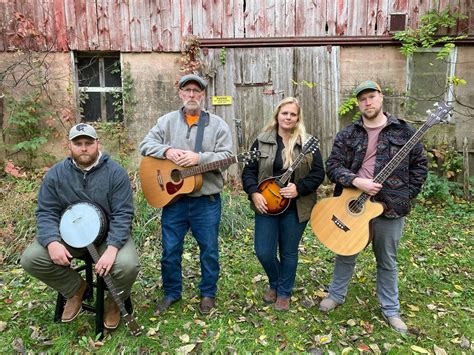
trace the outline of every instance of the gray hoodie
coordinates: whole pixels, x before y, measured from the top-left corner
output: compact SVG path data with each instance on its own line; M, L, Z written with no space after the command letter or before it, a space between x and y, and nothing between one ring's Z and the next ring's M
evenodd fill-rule
M74 164L70 157L54 165L47 173L42 183L38 196L38 207L36 211L37 235L38 242L45 247L52 242L61 240L59 229L61 216L65 209L72 204L83 201L92 202L100 206L108 217L109 225L106 241L107 245L111 245L120 249L129 238L134 214L134 209L132 191L127 172L107 155L103 154L98 164L89 171L83 171Z

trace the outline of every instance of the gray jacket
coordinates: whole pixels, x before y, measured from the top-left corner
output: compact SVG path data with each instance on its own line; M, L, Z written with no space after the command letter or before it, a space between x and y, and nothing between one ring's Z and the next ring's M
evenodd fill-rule
M45 247L52 242L61 240L59 229L59 224L62 213L69 206L77 202L84 201L92 202L101 206L108 218L109 226L106 241L107 245L111 245L120 249L130 237L132 220L134 215L134 209L132 191L127 172L107 155L103 154L98 164L89 171L85 172L78 168L70 157L54 165L47 173L42 183L38 196L38 207L36 211L37 233L38 242Z
M140 151L143 156L150 156L161 159L165 159L164 153L170 148L174 148L194 151L198 126L195 124L188 128L182 109L169 113L159 118L156 124L148 133L140 145ZM227 158L232 155L232 138L230 129L225 121L216 115L207 112L203 138L202 147L199 164L204 164ZM203 173L203 182L201 190L191 194L188 196L196 197L204 195L210 195L218 193L223 190L224 180L220 170L215 170L209 172Z

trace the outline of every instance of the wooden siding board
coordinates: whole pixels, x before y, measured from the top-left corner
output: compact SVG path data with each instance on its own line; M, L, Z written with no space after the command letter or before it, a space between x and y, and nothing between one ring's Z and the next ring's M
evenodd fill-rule
M194 27L193 24L193 18L194 10L191 5L197 1L187 0L181 0L180 4L181 10L182 8L180 21L181 27L180 31L182 37L185 38L185 37L193 34ZM156 3L156 0L152 0L151 3ZM156 26L156 20L153 22Z
M76 2L73 0L64 0L65 16L65 22L67 27L66 31L70 50L79 50L79 42L77 33L78 29L75 7ZM81 45L81 49L85 49Z
M409 0L409 4L408 6L410 10L410 27L415 29L416 28L421 24L420 21L420 17L428 11L429 11L430 7L430 1Z
M201 0L192 0L191 3L190 11L192 15L192 27L193 31L192 34L196 36L201 38L205 38L204 21L204 16L203 1Z
M95 1L85 1L85 15L84 19L86 23L87 43L83 43L81 47L86 50L88 49L90 50L103 49L100 42L99 37L99 27L100 25L98 15L98 6L101 6Z
M235 33L234 26L237 24L234 24L234 3L238 1L230 0L228 0L223 2L223 10L221 30L221 37L224 38L231 38L235 37Z
M58 51L68 51L68 46L66 28L65 16L64 5L64 0L54 0L53 7L55 21L54 23L55 27L53 32L56 33L56 47Z
M159 0L150 0L150 4L149 8L150 14L149 13L150 21L150 31L152 51L161 52L163 51L163 46L161 40L161 32L160 30L162 26L161 21L161 10ZM183 32L183 37L187 34ZM191 0L182 0L188 2ZM185 12L188 13L188 11Z
M234 33L234 37L237 38L244 38L245 36L245 19L246 13L244 10L244 4L245 0L232 0L234 1L233 10L233 17Z
M389 27L388 23L389 19L388 11L389 7L389 0L378 0L377 7L377 19L376 17L377 24L377 28L376 35L387 35L389 32Z
M259 22L262 27L263 37L275 37L275 19L276 13L275 15L276 10L275 1L279 0L265 0L265 6L262 12L262 16ZM284 36L287 37L286 30Z
M119 13L119 23L117 23L117 27L122 35L120 50L123 52L130 52L132 47L131 45L130 30L130 17L128 4L127 0L121 0L118 7Z
M337 2L333 1L328 1L326 10L327 18L326 17L327 30L326 35L331 36L335 36L336 34L337 9Z
M459 9L458 11L463 14L470 15L470 10L474 10L474 6L472 0L464 0L459 2ZM457 33L468 33L470 29L472 34L474 30L469 28L469 17L465 19L458 20Z
M110 39L110 50L116 51L120 51L122 46L121 47L122 35L120 23L120 4L118 0L109 1L107 10L109 41Z
M311 26L311 18L310 14L307 13L307 0L298 0L295 4L295 36L301 37L306 35L306 28L307 26Z
M340 36L347 35L348 35L348 9L347 2L343 0L338 0L337 14L336 35Z
M378 0L368 0L367 3L367 20L366 35L371 36L373 36L377 34L377 26L378 4Z
M135 4L129 3L128 8L129 8L130 38L130 47L131 45L130 51L135 52L141 52L142 50L141 26L141 21L140 17L141 13L138 6Z
M353 1L348 2L348 30L347 35L354 36L365 36L367 33L368 14L367 11L368 6L367 4L367 0L360 0L356 2L351 2Z
M6 3L0 1L0 51L6 51L7 49L7 44L8 42L6 37L7 27L8 18L7 9Z
M141 42L142 51L148 52L152 51L151 31L150 30L151 26L150 15L150 5L149 1L144 1L142 5L139 9L140 11L140 15L141 23L140 23L142 43Z
M390 9L390 13L404 13L409 14L409 0L394 0L391 5Z
M220 24L222 20L222 1L220 4L216 4L214 0L202 0L202 10L203 20L201 25L203 29L203 37L208 38L220 38L222 32Z

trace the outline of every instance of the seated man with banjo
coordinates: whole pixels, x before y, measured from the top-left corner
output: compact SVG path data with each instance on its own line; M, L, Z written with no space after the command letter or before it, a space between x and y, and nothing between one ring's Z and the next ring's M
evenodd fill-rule
M80 123L71 128L69 135L69 143L70 157L54 165L45 176L38 195L38 207L36 211L37 232L35 240L24 252L21 259L21 265L29 273L62 294L67 299L61 319L62 322L70 322L81 312L82 300L88 285L70 265L71 259L91 255L95 263L95 272L105 279L109 292L104 315L104 326L108 329L114 329L119 325L121 311L128 323L130 323L123 311L123 300L128 298L139 270L139 264L137 252L131 236L131 227L134 211L131 185L126 171L106 154L99 151L99 140L95 130L91 125Z

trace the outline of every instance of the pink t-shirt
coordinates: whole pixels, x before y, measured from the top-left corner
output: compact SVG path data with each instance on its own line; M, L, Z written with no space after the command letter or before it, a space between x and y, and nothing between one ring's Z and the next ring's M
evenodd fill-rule
M378 127L368 127L364 126L368 134L368 144L366 154L363 161L362 165L356 175L361 178L367 178L372 179L374 176L374 169L375 165L377 148L378 136L381 131L385 126L385 124Z

